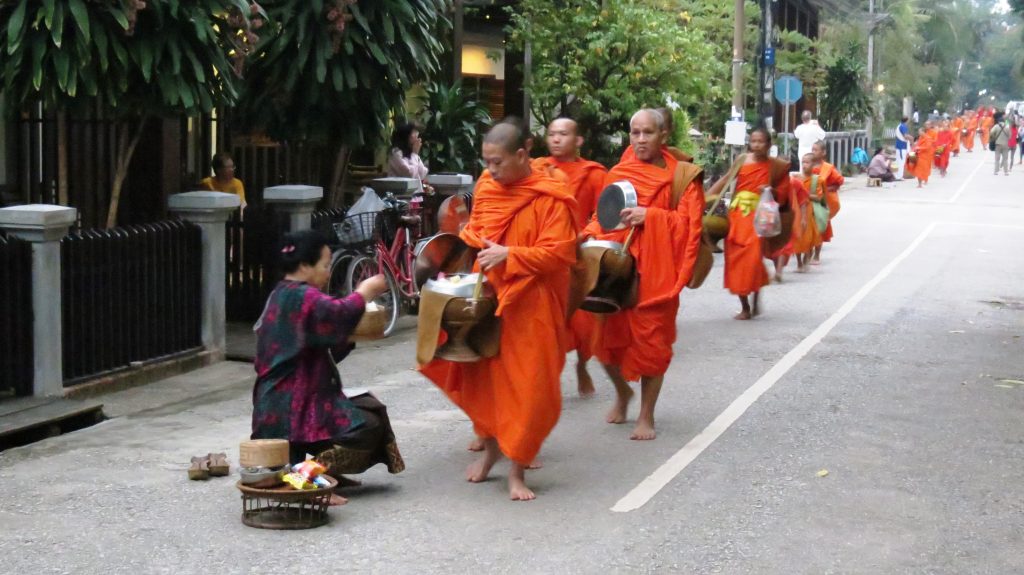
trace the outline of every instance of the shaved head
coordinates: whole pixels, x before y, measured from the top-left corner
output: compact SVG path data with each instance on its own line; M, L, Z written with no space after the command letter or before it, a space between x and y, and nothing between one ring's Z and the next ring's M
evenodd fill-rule
M529 133L517 118L506 118L491 128L485 136L483 143L493 145L509 153L514 153L520 149L529 150L529 144L532 138Z
M550 154L559 161L574 161L577 157L579 148L584 141L578 132L578 124L570 118L558 118L551 122L547 129L546 140Z
M658 110L650 108L643 108L634 113L630 120L631 127L639 117L648 117L659 131L665 131L666 126L666 122L664 117Z

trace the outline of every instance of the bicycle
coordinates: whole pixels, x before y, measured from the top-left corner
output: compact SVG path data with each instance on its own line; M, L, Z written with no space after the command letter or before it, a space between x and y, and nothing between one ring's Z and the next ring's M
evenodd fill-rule
M349 257L343 290L350 294L360 282L378 274L384 274L388 290L373 302L388 311L388 322L384 331L386 337L393 332L404 303L413 310L418 303L419 293L414 274L415 243L419 240L421 219L419 213L419 203L399 200L389 193L385 198L386 208L382 212L356 214L348 217L335 229L340 238L347 238L341 242L347 251L340 251L336 257L334 264L339 266ZM414 198L422 193L416 192Z

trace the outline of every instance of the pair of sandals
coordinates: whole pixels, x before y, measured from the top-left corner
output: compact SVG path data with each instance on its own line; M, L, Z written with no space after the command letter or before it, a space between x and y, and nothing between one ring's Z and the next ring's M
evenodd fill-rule
M205 456L197 456L191 458L191 464L188 470L188 476L190 480L205 480L212 476L216 477L223 476L228 476L230 472L230 467L225 453L210 453Z

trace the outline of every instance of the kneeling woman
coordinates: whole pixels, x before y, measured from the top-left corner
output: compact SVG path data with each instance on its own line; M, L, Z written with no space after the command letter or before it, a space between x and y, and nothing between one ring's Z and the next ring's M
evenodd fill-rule
M329 468L328 472L341 480L340 474L360 473L379 463L384 463L392 474L402 472L404 466L383 404L369 394L350 399L345 394L333 359L341 360L354 346L347 339L364 313L366 304L387 289L384 277L379 275L362 282L350 296L336 299L320 291L328 282L331 254L324 238L316 232L309 230L285 235L279 255L284 279L275 287L255 328L257 343L255 362L257 377L253 393L252 439L281 438L290 441L292 464L310 453ZM344 503L339 497L334 503Z

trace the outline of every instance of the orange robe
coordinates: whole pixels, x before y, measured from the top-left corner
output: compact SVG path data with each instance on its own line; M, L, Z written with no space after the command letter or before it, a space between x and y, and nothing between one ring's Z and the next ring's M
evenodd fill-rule
M502 318L499 356L470 363L459 363L436 359L421 367L421 371L470 417L478 436L496 439L502 452L513 461L526 466L535 459L543 442L559 419L561 407L560 375L565 361L566 315L569 291L570 269L575 261L577 231L573 219L575 201L562 183L541 172L535 172L511 186L498 184L485 172L476 185L472 215L461 236L471 247L482 248L486 239L511 248L507 260L485 273L498 298L497 315Z
M956 117L952 122L951 127L953 139L952 150L952 154L957 157L961 150L961 142L963 138L964 120L960 117Z
M931 131L922 131L915 143L916 162L913 173L915 177L920 181L927 182L930 175L934 158L936 145L935 137Z
M986 116L981 120L980 127L981 143L984 151L988 149L991 129L993 127L994 123L992 116Z
M964 137L963 142L964 147L970 152L973 152L973 148L975 143L977 128L978 130L978 122L977 117L973 116L967 119L966 124L967 133Z
M676 318L679 306L679 294L691 278L700 245L704 205L703 182L695 180L686 188L675 209L671 209L672 183L678 160L666 149L661 153L667 167L663 168L631 158L610 169L606 183L626 179L637 189L638 206L647 208L644 224L637 227L629 251L635 259L639 282L637 305L609 316L603 323L597 355L602 364L620 366L623 375L628 381L664 375L672 359L672 346L676 338ZM604 232L595 219L584 230L584 235L606 240L624 242L629 230Z
M742 296L758 291L770 281L763 259L762 240L756 234L754 228L754 217L757 205L747 211L740 205L732 205L728 212L730 225L728 234L724 242L725 256L725 274L724 285L731 293ZM738 171L735 188L737 194L744 192L754 193L759 199L763 188L771 183L771 161L745 163ZM773 191L774 199L782 206L790 201L789 177L785 177Z
M819 176L818 185L813 198L820 202L823 198L829 209L829 222L825 230L820 232L820 238L822 242L830 242L834 235L832 223L832 219L839 213L841 206L838 192L838 188L845 183L845 179L833 165L827 162L822 162L822 166L813 167L813 173ZM811 180L807 179L804 184L809 188ZM837 187L836 191L831 191L831 187Z
M953 146L953 133L950 131L939 131L936 140L935 166L944 172L948 167Z
M603 189L607 170L601 163L582 159L570 162L560 162L551 156L534 160L533 166L552 170L563 175L568 189L576 197L577 207L574 215L578 229L583 229L591 219L596 209L598 197ZM586 361L593 357L599 331L596 318L589 312L577 309L569 320L570 336L569 351L576 350L581 360Z
M814 215L810 197L809 188L811 178L807 178L807 186L801 177L793 176L790 181L791 190L797 207L792 234L792 252L796 254L807 253L822 243Z

